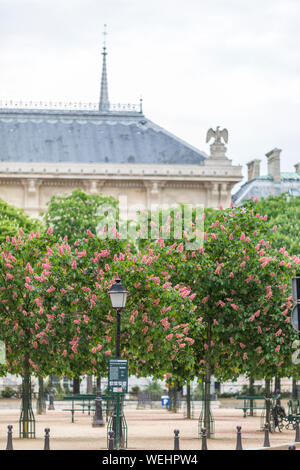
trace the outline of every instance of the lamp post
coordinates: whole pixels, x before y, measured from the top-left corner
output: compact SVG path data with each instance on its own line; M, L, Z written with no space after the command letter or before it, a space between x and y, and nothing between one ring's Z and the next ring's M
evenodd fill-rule
M116 279L114 284L111 287L109 291L112 307L116 310L117 318L116 344L116 358L119 359L120 357L120 337L121 315L121 310L125 307L127 298L127 291L123 286L120 279Z
M291 317L291 321L293 328L299 332L299 340L300 338L300 274L297 274L296 277L292 278L292 297L295 303L295 304Z
M116 311L117 320L116 337L116 360L120 359L121 353L121 337L121 310L125 307L127 298L127 291L123 286L120 279L116 279L114 284L110 287L109 293L112 306ZM120 426L120 422L122 425L122 417L120 414L120 392L116 392L116 404L113 419L113 428L115 439L115 448L118 450L120 447L120 443L122 435L122 427Z
M298 332L298 337L300 341L300 275L299 273L293 278L292 279L292 297L296 304L295 305L293 311L291 315L291 322L294 329ZM298 393L297 386L297 379L293 377L293 398L297 398Z

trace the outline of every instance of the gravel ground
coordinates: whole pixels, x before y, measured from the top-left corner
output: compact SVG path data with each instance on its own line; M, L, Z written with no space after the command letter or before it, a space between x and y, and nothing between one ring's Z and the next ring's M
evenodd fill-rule
M18 423L19 415L18 404L16 400L13 408L5 407L2 400L0 412L0 450L5 450L7 439L7 424L13 424L13 442L14 450L43 450L44 436L45 427L50 427L50 446L52 450L106 450L106 427L100 428L93 428L91 424L92 417L81 413L75 414L75 423L71 423L71 413L57 409L42 415L36 415L36 439L18 439L19 427ZM180 450L201 450L201 442L198 438L198 412L192 420L186 420L181 412L175 414L162 409L144 409L140 410L125 408L125 413L128 429L128 449L153 450L164 450L173 449L174 441L174 429L180 429ZM233 408L218 408L213 411L215 422L215 439L208 439L208 450L234 450L236 442L236 426L242 425L242 440L244 450L263 446L264 436L260 429L260 416L243 418L242 410L237 410ZM270 435L271 445L293 442L295 435L295 431L285 431L281 433L277 432ZM11 400L8 401L12 406Z

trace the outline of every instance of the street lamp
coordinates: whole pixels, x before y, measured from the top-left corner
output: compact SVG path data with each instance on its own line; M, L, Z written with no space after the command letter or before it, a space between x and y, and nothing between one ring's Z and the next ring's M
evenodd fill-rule
M128 293L122 284L120 279L116 279L114 284L110 287L109 293L112 307L116 310L117 318L116 341L116 360L120 359L121 354L120 349L120 341L121 319L121 310L125 307ZM124 438L122 430L123 413L122 412L122 403L120 403L120 392L116 392L116 403L113 418L114 444L114 448L118 450L124 443Z
M120 279L116 279L114 284L111 287L109 291L112 307L116 309L117 317L117 323L116 346L116 359L120 358L120 334L121 314L121 310L125 307L127 298L127 293L128 293L122 284Z
M123 286L120 279L116 279L114 284L111 287L109 291L112 307L116 309L121 309L125 307L127 298L127 293L128 293L124 287Z

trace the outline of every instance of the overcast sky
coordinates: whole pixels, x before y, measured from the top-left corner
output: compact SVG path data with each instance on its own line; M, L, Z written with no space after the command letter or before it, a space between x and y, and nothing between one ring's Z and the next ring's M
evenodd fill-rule
M294 165L300 161L300 0L49 0L0 0L0 100L53 100L98 102L99 98L104 23L108 24L107 52L110 103L136 103L143 97L145 115L154 122L200 149L209 153L209 145L205 143L207 129L219 125L229 130L228 155L235 164L241 163L246 176L246 163L255 157L261 159L262 174L267 172L265 153L275 147L282 148L281 161L282 171L294 171Z

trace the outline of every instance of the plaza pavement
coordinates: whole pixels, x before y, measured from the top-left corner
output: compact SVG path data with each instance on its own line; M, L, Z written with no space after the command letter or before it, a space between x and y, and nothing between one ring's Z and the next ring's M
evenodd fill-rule
M35 414L36 420L36 439L18 439L19 427L18 423L19 415L18 402L8 400L5 405L2 401L0 411L0 450L5 450L7 439L7 425L13 424L13 444L14 450L43 450L44 440L44 431L45 427L50 427L50 450L106 450L106 426L102 428L92 428L92 416L88 416L87 412L75 414L75 422L71 424L71 413L58 408L52 411L47 410L46 414L40 415ZM180 429L180 450L201 450L201 441L198 437L198 420L199 410L195 410L193 419L189 420L185 419L182 412L172 413L164 409L142 409L138 410L128 407L125 412L128 429L128 449L151 450L172 450L174 445L174 429ZM264 434L260 430L260 416L242 418L242 410L221 407L213 411L215 422L215 438L208 440L208 450L234 450L236 443L236 426L242 426L242 442L244 450L263 446ZM294 442L295 431L285 431L281 433L270 434L271 445Z

